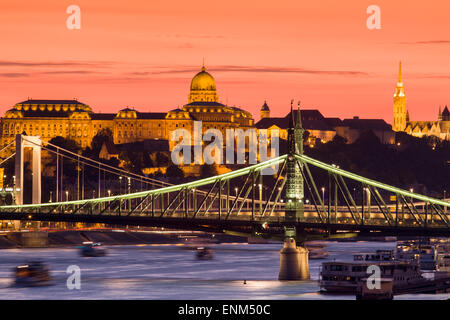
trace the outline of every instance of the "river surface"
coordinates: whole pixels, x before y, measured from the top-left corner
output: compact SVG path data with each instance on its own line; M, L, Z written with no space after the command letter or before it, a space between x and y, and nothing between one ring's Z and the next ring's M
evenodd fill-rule
M344 243L328 242L326 247L329 253L328 259L310 260L310 268L311 280L282 282L277 280L279 269L279 252L282 244L222 244L210 245L214 250L214 259L203 261L196 260L194 252L181 245L160 245L112 246L108 247L108 255L104 257L80 257L78 249L74 248L20 249L8 249L0 250L0 299L198 299L202 300L215 299L225 300L232 299L354 299L354 296L337 296L320 294L318 285L319 269L322 262L335 260L351 260L352 254L360 252L373 252L378 249L395 249L396 242L369 242L362 241ZM46 287L18 288L12 286L12 270L16 266L38 258L50 266L54 284ZM69 265L78 265L81 270L81 289L68 290L66 283L68 276L65 271ZM395 300L406 299L450 299L450 293L432 295L414 294L395 296Z

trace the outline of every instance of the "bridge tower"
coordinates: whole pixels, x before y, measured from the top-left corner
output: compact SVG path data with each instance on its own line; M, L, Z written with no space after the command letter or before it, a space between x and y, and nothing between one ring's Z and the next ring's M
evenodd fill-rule
M292 101L291 103L290 126L288 130L288 157L286 167L286 191L285 220L290 221L296 221L304 217L304 201L303 178L301 172L301 165L294 156L296 154L303 154L303 137L304 129L302 128L300 108L300 101L299 103L299 107L297 111L297 120L294 122L294 114L292 105Z
M16 145L15 168L15 194L16 204L22 205L23 203L24 170L24 148L28 147L32 149L32 203L37 204L41 203L41 140L39 136L25 136L21 134L16 134Z
M303 137L304 129L302 128L300 108L300 102L298 103L297 120L294 122L293 102L291 102L290 126L288 130L288 155L286 167L286 192L285 221L292 222L292 226L285 226L285 239L283 247L280 253L280 263L279 280L302 280L309 279L309 269L308 250L304 247L296 245L296 233L295 222L304 217L304 185L302 173L302 164L295 159L294 154L303 154Z
M35 204L41 203L41 138L38 136L28 136L21 134L16 134L16 148L15 175L14 193L16 202L16 204L23 205L23 190L24 174L23 170L24 164L25 148L31 148L32 152L32 156L31 160L32 164L31 170L33 178L32 179L32 203ZM39 247L42 243L46 243L47 234L40 232L30 232L26 234L22 234L22 245L27 246L36 242ZM20 230L20 220L14 221L14 230ZM41 223L36 221L32 223L34 228L39 229Z

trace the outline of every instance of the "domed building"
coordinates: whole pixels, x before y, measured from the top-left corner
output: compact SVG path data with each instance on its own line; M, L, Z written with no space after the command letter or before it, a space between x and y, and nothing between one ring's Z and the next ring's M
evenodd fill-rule
M195 75L191 81L190 92L188 96L188 104L184 105L182 109L187 112L193 120L202 121L202 127L203 131L212 128L221 130L224 137L227 128L241 128L245 130L254 126L254 121L250 113L240 108L225 105L219 102L219 97L217 93L216 84L215 80L211 74L207 72L203 65L200 72Z
M219 102L215 79L204 67L191 79L188 103L180 108L176 108L166 112L142 112L129 107L124 108L115 113L94 113L90 106L75 100L37 100L31 99L18 103L8 110L0 121L0 145L4 146L14 140L16 134L23 133L40 136L44 141L48 141L57 136L74 140L83 148L90 146L92 139L100 130L107 128L112 130L115 145L148 140L168 140L171 150L176 143L170 141L171 132L180 128L186 129L193 135L194 121L202 121L202 128L203 132L211 128L220 129L225 138L226 128L239 128L246 129L254 126L254 122L251 114L240 108L225 105Z
M270 111L269 107L266 102L266 100L261 108L260 113L260 119L269 118L270 118Z
M207 73L205 67L203 66L200 72L196 74L193 78L191 82L190 89L190 93L188 96L188 103L195 102L218 102L219 98L216 92L216 84L214 79L211 74Z

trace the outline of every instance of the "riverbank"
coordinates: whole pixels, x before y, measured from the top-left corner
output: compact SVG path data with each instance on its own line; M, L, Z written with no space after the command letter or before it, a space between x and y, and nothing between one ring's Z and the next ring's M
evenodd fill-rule
M0 234L0 249L5 249L29 247L58 247L77 246L87 241L100 242L106 245L127 245L150 244L173 244L180 243L196 245L196 244L215 243L224 243L235 242L242 243L247 242L247 238L223 234L210 234L202 232L156 231L118 230L103 230L67 230L61 231L35 232L24 231L22 232L6 232Z

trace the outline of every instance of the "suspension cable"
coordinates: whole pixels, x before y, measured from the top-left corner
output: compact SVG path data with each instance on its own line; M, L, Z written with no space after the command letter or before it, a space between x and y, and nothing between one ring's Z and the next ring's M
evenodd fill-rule
M58 155L61 157L64 157L70 160L78 162L81 164L89 166L93 168L98 169L99 167L87 162L69 157L69 156L62 153L58 153L55 151L46 147L42 147L43 149ZM165 182L159 180L153 179L151 179L155 181L146 181L147 185L151 183L155 184L159 183L164 184ZM116 172L103 168L100 169L104 171L115 175L121 175L120 173ZM132 179L138 181L141 179L129 177Z
M15 152L8 157L0 162L0 166L1 165L5 162L7 161L11 158L17 154Z
M135 176L135 180L142 179L150 180L150 181L159 183L164 184L168 186L172 186L173 184L159 180L144 176L121 169L111 166L96 160L91 159L60 147L49 142L43 142L55 148L57 148L64 151L65 152L75 156L100 165L114 170L122 172L126 175ZM40 145L36 143L31 141L28 142L38 145ZM52 151L51 149L43 147L47 150ZM77 161L75 159L71 158L70 159Z
M11 142L1 149L0 148L0 153L4 150L10 146L14 143L15 143L15 140L12 140Z

